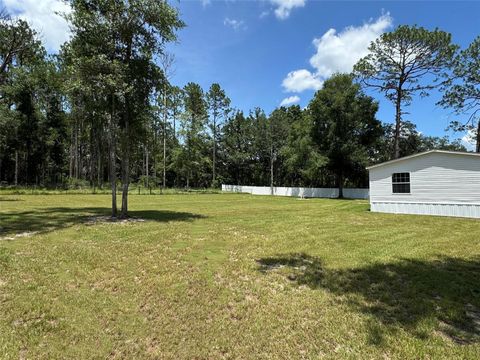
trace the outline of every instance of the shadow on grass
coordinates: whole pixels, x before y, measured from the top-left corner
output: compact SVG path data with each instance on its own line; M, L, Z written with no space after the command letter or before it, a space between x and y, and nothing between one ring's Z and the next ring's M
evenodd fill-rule
M102 221L108 218L111 212L110 208L92 207L77 208L65 207L54 207L25 211L0 213L0 237L7 235L16 235L28 232L41 233L69 227L76 224L96 222L97 217ZM143 210L139 211L129 211L130 217L150 221L162 222L181 221L191 221L197 219L205 218L205 216L191 213L160 210Z
M177 221L189 221L206 218L206 216L198 214L191 213L185 212L167 211L165 210L161 211L155 210L140 210L138 211L129 211L129 215L133 218L138 218L147 220L152 221L164 222Z
M390 264L374 264L362 268L348 269L329 269L324 267L320 258L302 254L289 254L283 256L258 259L259 270L265 274L274 271L286 275L290 281L316 289L324 289L339 296L339 301L346 299L348 305L357 311L372 315L379 320L381 324L387 327L372 326L369 330L369 341L373 344L380 345L383 341L383 332L388 329L393 330L401 327L420 339L430 336L420 324L426 322L434 327L441 336L448 338L458 344L466 344L480 341L480 259L468 260L446 257L431 261L405 260Z

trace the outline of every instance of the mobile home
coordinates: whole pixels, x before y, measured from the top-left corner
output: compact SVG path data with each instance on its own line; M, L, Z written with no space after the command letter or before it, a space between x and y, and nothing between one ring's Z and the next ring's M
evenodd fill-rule
M370 201L371 211L377 212L466 217L480 218L480 154L461 152L434 150L382 163L369 167Z

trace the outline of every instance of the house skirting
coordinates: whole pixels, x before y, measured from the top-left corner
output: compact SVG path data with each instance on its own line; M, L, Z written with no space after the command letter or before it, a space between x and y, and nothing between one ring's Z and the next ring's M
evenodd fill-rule
M476 218L480 218L480 204L452 203L434 203L412 202L379 202L375 201L370 203L372 212L394 213L399 214L412 214L421 215L444 216L459 217Z

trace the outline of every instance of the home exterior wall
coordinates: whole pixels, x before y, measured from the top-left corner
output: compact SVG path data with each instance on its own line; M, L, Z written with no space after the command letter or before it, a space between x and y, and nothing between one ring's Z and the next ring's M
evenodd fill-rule
M285 196L311 198L338 198L338 188L314 188L292 187L269 187L251 186L229 185L222 185L222 191L229 192L248 193L254 195L264 195ZM344 191L344 197L354 199L368 199L368 189L345 188Z
M369 169L370 179L370 197L371 211L394 213L419 214L468 217L480 217L480 156L435 152L434 152ZM411 194L392 194L392 173L409 172Z

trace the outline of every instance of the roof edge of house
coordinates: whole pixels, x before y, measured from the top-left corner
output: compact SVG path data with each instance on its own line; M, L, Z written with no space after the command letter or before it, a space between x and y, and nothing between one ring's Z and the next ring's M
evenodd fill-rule
M392 160L377 164L376 164L365 168L368 170L375 168L380 167L394 163L422 156L433 153L440 153L456 155L472 156L476 156L480 157L480 153L468 152L455 151L443 150L430 150L428 151L419 153Z

